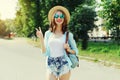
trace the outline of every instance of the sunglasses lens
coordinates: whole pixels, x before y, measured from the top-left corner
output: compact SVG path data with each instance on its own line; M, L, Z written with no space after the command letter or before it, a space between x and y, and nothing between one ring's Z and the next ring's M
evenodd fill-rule
M59 16L60 15L56 14L55 13L54 18L58 18Z
M56 14L55 13L54 18L59 18L57 17L64 18L64 15L62 14L58 15L60 14Z
M64 18L64 15L62 14L61 13L60 18Z

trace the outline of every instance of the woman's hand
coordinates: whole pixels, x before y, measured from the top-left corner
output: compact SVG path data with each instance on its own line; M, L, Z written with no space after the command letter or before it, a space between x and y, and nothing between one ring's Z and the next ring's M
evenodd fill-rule
M71 49L68 43L66 43L65 42L64 47L67 51L68 52L74 54L75 54L75 51Z
M43 34L40 27L37 29L36 27L36 33L37 37L41 38L39 39L43 38Z
M42 53L45 53L46 51L46 50L44 42L43 34L40 27L37 29L36 27L36 34L38 38L39 36L40 40L40 41Z
M66 44L65 42L64 47L68 52L70 49L69 44L67 43Z

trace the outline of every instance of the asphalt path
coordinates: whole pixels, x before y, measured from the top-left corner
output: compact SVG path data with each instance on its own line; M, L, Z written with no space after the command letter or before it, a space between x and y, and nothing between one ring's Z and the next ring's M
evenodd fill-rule
M26 40L23 38L17 38L13 40L10 40L0 39L0 80L46 80L46 71L47 73L46 67L46 63L45 56L40 53L40 48L38 48L32 45L28 44ZM80 67L78 68L73 69L71 75L71 79L69 80L120 80L120 69L115 69L117 68L103 66L102 64L92 62L84 60L80 60Z

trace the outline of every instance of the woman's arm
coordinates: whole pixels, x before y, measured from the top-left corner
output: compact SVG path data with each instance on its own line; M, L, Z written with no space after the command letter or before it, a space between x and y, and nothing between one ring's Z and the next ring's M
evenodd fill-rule
M43 36L43 34L40 27L37 29L36 27L36 34L38 38L40 38L41 47L42 53L45 53L46 51L45 44Z
M45 53L46 52L45 41L44 43L44 38L43 38L40 40L42 53Z

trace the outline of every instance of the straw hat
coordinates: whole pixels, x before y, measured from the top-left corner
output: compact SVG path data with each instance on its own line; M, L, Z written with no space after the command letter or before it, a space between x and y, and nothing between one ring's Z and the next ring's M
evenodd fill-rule
M65 7L61 6L56 6L52 8L51 8L48 14L48 19L51 23L52 18L54 14L57 10L60 10L64 12L67 20L67 25L69 23L70 19L70 13L69 12Z

